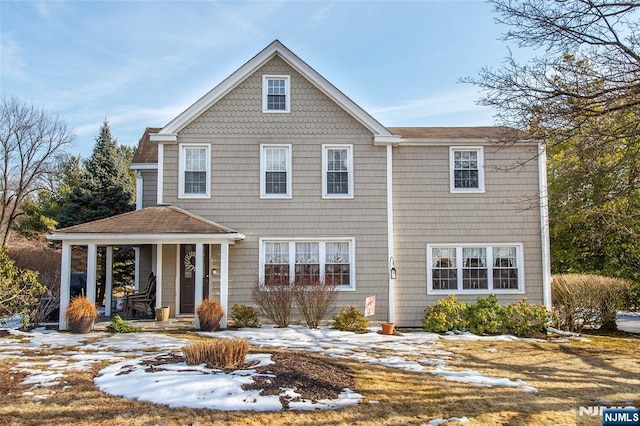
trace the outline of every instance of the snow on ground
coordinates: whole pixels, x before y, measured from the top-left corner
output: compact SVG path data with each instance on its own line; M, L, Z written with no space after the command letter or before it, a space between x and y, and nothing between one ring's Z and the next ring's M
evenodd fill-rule
M260 411L283 410L279 395L261 395L259 390L244 391L242 384L250 384L259 373L253 368L228 373L200 366L188 366L184 361L158 365L151 369L144 362L179 350L190 341L156 333L111 334L100 332L81 335L41 329L27 333L9 329L10 337L0 339L0 358L34 355L33 360L17 363L11 370L27 373L23 383L31 387L24 395L32 395L36 399L47 398L46 390L57 385L67 389L65 378L68 371L85 369L94 363L108 361L112 364L101 370L93 381L105 393L175 407L189 407L222 410L245 410ZM469 334L443 335L421 332L413 332L392 336L382 335L371 329L367 333L357 334L326 328L312 330L301 326L278 329L266 326L258 329L227 330L213 333L199 332L201 336L220 338L244 337L253 347L280 348L305 351L415 372L435 374L449 380L485 386L499 386L512 387L528 392L537 391L521 380L486 376L474 371L456 371L446 366L453 354L444 349L443 340L517 340L512 336L480 337ZM345 388L337 399L324 401L295 400L289 403L289 409L300 410L331 409L359 403L363 396ZM269 354L250 354L247 360L261 366L271 362ZM57 355L36 356L39 350L60 349L65 350ZM297 397L296 389L283 389L281 395L290 398ZM448 421L467 419L466 418L436 419L430 424L442 424Z

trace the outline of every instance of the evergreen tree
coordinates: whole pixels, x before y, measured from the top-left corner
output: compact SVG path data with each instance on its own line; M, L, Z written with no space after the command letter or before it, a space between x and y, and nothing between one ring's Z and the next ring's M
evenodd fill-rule
M58 220L59 228L71 226L124 213L132 210L136 207L133 202L135 183L128 169L129 163L118 146L117 140L112 137L108 122L104 121L101 126L91 157L84 162L84 168L80 180L80 185L74 187L70 193L67 205L60 213Z

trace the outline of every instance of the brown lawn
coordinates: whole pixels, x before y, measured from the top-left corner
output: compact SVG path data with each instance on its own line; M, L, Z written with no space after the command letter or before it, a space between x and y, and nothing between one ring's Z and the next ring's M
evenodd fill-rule
M454 354L446 365L457 370L473 369L484 375L520 379L537 389L537 393L502 387L485 387L448 381L438 376L426 373L411 373L389 368L333 358L309 356L318 360L318 365L329 362L351 371L356 388L364 397L362 404L338 410L311 412L292 411L259 413L251 412L223 412L195 409L175 409L105 395L93 385L93 378L106 364L94 364L88 371L66 373L65 385L32 390L35 394L46 393L49 397L39 400L25 393L31 387L21 383L26 374L11 370L18 362L35 360L44 355L42 351L27 353L22 357L3 359L0 363L0 425L45 425L49 424L100 425L202 425L206 424L259 425L280 424L303 425L333 424L422 425L436 418L467 417L470 425L547 425L600 424L600 418L577 418L578 405L602 405L603 401L630 402L640 408L640 338L609 338L589 337L590 342L559 340L512 342L444 340L441 348ZM64 353L67 349L47 350L46 354ZM190 334L172 334L176 337L193 338Z

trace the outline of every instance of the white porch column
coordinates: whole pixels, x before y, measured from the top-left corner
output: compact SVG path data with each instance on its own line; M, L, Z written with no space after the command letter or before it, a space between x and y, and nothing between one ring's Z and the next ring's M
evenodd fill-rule
M134 247L135 264L134 268L134 287L135 291L138 291L140 287L140 247Z
M220 329L227 329L227 322L228 318L227 314L228 310L228 265L229 243L225 242L221 244L220 267L220 303L224 312L223 316L220 323Z
M195 267L195 277L194 300L194 312L195 328L200 328L199 319L197 314L197 310L203 299L203 283L204 275L203 271L204 259L204 246L201 242L196 244Z
M157 244L155 269L156 279L156 307L162 307L162 276L163 248L163 244Z
M96 289L97 267L97 244L89 244L87 252L87 282L86 295L87 299L93 303L96 303Z
M68 242L63 242L62 245L60 291L59 316L59 330L67 330L68 326L66 316L65 316L70 300L70 289L71 267L71 251L72 247Z
M113 246L106 246L106 255L105 278L105 315L110 317L112 312L113 281Z

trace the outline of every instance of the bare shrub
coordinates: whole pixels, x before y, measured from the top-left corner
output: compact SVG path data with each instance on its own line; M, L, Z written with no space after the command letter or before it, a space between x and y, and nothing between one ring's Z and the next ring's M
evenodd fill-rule
M291 284L287 282L275 281L257 282L252 291L252 299L259 307L263 315L270 319L277 326L283 328L288 327L291 322L293 303L293 292Z
M234 338L230 339L222 338L193 343L182 348L187 364L190 365L206 364L208 368L221 369L234 369L244 365L249 346L246 340L238 338Z
M337 299L338 294L336 285L327 281L323 280L317 277L305 278L297 280L293 285L293 295L302 316L307 326L312 329L317 328Z
M616 317L617 310L623 308L625 299L629 291L630 283L625 280L594 275L580 274L561 274L553 276L552 287L552 303L559 322L558 327L567 331L581 332L585 327L593 329L598 328L604 331L617 330Z

